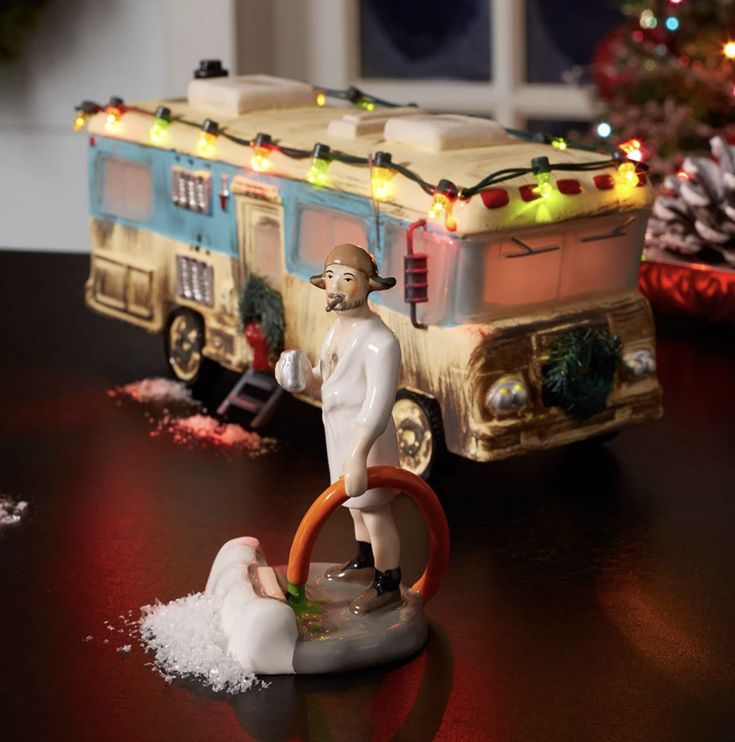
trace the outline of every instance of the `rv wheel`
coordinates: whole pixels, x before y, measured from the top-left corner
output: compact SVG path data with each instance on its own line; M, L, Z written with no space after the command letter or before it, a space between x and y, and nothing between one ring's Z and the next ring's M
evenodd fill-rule
M440 410L435 400L410 391L400 390L393 407L392 414L397 434L400 466L425 479L429 477L432 469L446 453Z
M165 330L165 349L167 363L171 372L175 378L190 385L194 384L200 377L207 361L202 352L205 343L204 324L201 318L193 312L185 309L178 309L171 314Z

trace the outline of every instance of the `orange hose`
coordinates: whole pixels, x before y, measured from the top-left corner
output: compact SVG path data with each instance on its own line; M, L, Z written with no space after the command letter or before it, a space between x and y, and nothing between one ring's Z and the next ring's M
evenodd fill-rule
M418 505L426 523L429 536L429 556L424 572L410 590L420 595L424 602L428 602L438 590L448 567L450 539L448 526L442 507L433 489L421 478L406 470L390 466L368 467L368 488L389 487L406 492ZM302 588L307 580L312 549L321 528L333 512L347 500L343 476L327 488L315 501L304 516L295 534L290 551L287 574L288 582L296 588Z

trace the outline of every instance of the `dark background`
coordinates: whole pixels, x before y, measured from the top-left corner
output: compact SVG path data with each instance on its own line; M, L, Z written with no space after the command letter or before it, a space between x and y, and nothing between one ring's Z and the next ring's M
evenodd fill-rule
M193 682L166 684L144 665L151 660L136 645L129 657L114 650L130 640L103 625L157 598L168 600L202 589L215 552L229 537L257 535L272 565L286 561L290 539L301 516L328 479L319 411L288 399L268 431L280 440L279 451L261 458L229 457L214 449L188 449L151 436L145 407L110 400L105 391L116 385L165 373L161 339L84 309L82 296L89 256L1 252L0 259L3 346L0 376L0 491L29 501L29 516L17 526L0 527L0 738L10 740L416 739L477 740L725 740L735 734L734 607L735 344L731 331L678 321L659 321L659 373L665 393L665 418L624 432L608 446L581 445L485 465L459 460L432 482L446 509L453 540L449 575L428 610L432 630L426 651L402 664L342 676L274 678L270 688L234 697L212 694ZM407 583L420 573L427 546L423 527L411 503L397 503ZM315 548L315 560L342 560L351 554L351 531L346 514L329 522ZM213 408L235 377L227 375L208 395Z

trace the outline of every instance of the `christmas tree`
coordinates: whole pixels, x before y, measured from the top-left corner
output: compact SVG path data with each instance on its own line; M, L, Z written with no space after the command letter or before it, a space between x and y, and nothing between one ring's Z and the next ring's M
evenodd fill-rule
M708 153L710 138L719 134L731 142L735 141L735 0L629 0L621 5L627 23L615 29L600 43L595 57L594 74L603 102L602 120L593 132L593 136L609 136L612 141L623 142L634 140L641 143L640 153L631 159L648 159L653 175L663 175L678 167L685 154Z

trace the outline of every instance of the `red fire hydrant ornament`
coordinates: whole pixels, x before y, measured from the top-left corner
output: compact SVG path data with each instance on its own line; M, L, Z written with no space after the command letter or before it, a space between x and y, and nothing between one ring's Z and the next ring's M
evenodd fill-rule
M244 333L249 345L253 350L253 354L252 369L256 371L267 372L270 370L270 364L268 352L268 342L257 323L251 322L244 328Z

